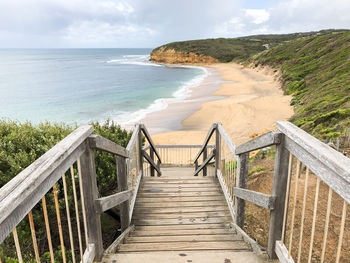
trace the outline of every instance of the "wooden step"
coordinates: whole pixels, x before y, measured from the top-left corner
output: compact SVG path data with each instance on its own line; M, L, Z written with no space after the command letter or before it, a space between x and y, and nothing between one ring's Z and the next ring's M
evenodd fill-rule
M186 197L179 196L167 197L156 197L158 196L152 197L143 197L137 198L137 202L140 203L145 203L164 202L175 202L202 201L225 201L224 196L220 196L216 195L218 196L206 196Z
M161 225L184 225L199 224L203 224L224 223L228 223L230 222L230 218L226 216L227 217L216 217L210 218L206 217L196 218L195 217L189 218L166 219L134 219L133 222L136 225L156 225L154 226Z
M233 241L242 240L239 236L235 235L229 235L221 234L223 235L217 234L219 235L192 235L160 236L147 236L139 237L131 236L126 238L126 243L147 243L168 242L199 242L216 241L214 242L223 241Z
M207 206L209 205L204 206L180 207L147 207L135 207L134 214L143 213L183 213L202 212L223 211L228 211L228 207L226 205L222 204L221 206Z
M143 178L142 181L142 183L149 184L183 184L190 183L201 184L214 183L218 183L218 181L211 178L205 179L161 179L163 178L147 179Z
M187 225L178 225L152 226L139 226L135 225L135 229L138 230L145 231L149 231L158 230L156 231L165 230L183 230L188 229L192 230L203 229L220 229L224 228L229 230L229 224L225 223L217 223L215 224L207 224Z
M173 242L151 243L143 243L121 244L118 249L118 252L133 252L154 251L182 251L205 250L235 250L240 251L249 250L248 246L245 242L241 241L223 241L221 242Z
M153 236L165 236L182 235L180 236L189 235L231 235L234 233L233 230L222 227L223 228L205 229L178 229L150 230L140 230L134 231L129 235L132 236L139 237L146 236L144 237Z
M210 191L202 192L198 191L190 192L172 192L174 193L168 192L167 193L161 192L152 193L150 192L142 192L142 190L140 190L137 195L137 198L148 197L185 197L204 196L221 196L223 195L222 192L218 191Z
M160 208L181 207L179 208L186 207L194 207L221 206L225 205L224 201L213 201L207 202L203 201L183 202L177 201L179 202L159 202L145 203L136 201L135 208Z
M141 183L141 188L202 188L213 187L217 188L221 186L220 185L216 183L185 183L181 184L177 183L156 183L158 184L150 183L143 183L142 185Z
M221 188L217 187L209 187L197 188L199 187L193 188L188 188L184 187L180 188L168 188L155 187L151 188L141 188L140 191L142 193L170 193L189 192L215 192L218 194L222 194L222 192Z
M158 219L165 218L170 218L189 217L211 217L226 216L230 216L229 212L227 211L213 211L211 212L197 212L179 213L181 212L173 213L169 213L165 214L159 213L151 213L153 212L145 213L138 213L133 216L133 219L145 219L160 218Z

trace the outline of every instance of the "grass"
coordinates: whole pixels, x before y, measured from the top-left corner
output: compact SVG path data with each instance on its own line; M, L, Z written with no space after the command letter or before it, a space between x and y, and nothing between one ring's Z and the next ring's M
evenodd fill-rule
M267 65L281 70L282 74L281 78L283 87L285 93L293 96L291 103L295 110L295 113L291 119L293 123L320 139L334 138L344 134L350 125L350 32L335 32L322 35L307 37L290 41L254 56L249 59L247 63L252 63L256 66L261 65Z

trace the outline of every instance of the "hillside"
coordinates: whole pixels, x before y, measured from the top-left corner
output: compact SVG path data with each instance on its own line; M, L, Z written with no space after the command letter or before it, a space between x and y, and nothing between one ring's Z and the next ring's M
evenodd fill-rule
M260 65L264 66L267 65L281 70L281 78L286 94L292 94L293 98L291 103L295 108L295 114L290 120L305 130L322 139L336 137L349 132L350 122L350 32L339 32L337 33L332 33L293 40L261 53L250 59L246 64L253 63L255 67Z
M210 39L194 40L169 43L156 48L151 53L151 61L166 63L208 63L219 62L242 61L247 59L251 56L272 47L274 47L286 41L304 37L308 37L316 35L321 35L339 31L340 30L321 30L323 31L300 33L273 35L256 35L237 38L224 38Z

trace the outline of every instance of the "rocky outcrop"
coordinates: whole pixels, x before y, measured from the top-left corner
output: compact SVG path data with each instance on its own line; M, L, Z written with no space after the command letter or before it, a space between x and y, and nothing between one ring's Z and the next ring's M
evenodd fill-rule
M219 61L218 60L210 56L203 55L199 55L192 52L182 52L176 51L173 49L166 49L163 47L160 48L152 51L150 56L150 60L154 62L162 63L177 64L209 64L216 63Z

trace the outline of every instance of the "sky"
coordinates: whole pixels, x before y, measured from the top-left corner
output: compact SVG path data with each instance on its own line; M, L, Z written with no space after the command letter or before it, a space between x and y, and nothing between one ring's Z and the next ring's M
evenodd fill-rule
M283 33L302 32L333 28L350 29L350 0L254 0L250 1L236 0L0 0L0 48L140 48L144 47L151 48L174 41L208 38L245 36L255 34Z

